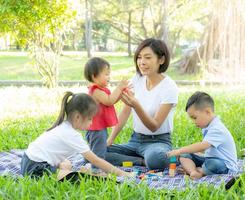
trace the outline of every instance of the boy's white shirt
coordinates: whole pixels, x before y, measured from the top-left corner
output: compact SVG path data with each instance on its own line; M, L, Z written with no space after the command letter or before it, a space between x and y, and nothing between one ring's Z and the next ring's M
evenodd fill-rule
M153 132L146 127L142 122L135 111L132 108L133 118L133 127L135 132L141 133L145 135L156 135L166 133L171 133L173 130L173 119L175 107L178 101L178 89L176 83L168 76L164 74L165 78L157 85L149 91L146 87L146 77L136 74L132 80L133 90L136 98L145 111L145 112L149 114L152 118L159 109L162 104L173 104L174 106L170 111L168 115L160 127L157 131Z
M204 141L208 142L211 146L207 149L206 148L204 157L215 157L223 160L229 170L233 171L237 171L238 170L237 163L237 153L235 143L233 138L230 132L229 131L221 121L219 117L215 117L210 123L207 127L202 129L203 137L204 135L203 141Z
M87 143L82 137L81 133L75 130L72 126L68 121L64 121L63 123L53 129L49 131L45 132L29 145L26 151L27 156L32 160L38 162L46 162L53 166L58 166L60 162L64 161L68 157L75 153L84 153L90 151L90 149Z

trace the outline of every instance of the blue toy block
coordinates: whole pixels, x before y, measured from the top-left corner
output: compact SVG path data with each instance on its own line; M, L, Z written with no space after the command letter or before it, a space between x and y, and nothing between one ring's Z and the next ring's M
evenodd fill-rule
M170 163L176 163L177 161L177 157L175 156L171 156L170 159Z

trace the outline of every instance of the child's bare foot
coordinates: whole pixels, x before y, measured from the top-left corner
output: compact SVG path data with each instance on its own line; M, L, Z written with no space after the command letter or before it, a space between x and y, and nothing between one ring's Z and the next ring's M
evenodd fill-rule
M194 179L198 179L202 177L203 175L203 174L197 171L194 171L190 173L190 178L194 180Z
M196 170L203 175L204 175L204 172L202 168L201 167L197 167Z

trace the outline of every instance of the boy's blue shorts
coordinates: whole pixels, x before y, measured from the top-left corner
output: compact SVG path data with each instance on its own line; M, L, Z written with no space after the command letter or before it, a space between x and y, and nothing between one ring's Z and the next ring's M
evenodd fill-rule
M192 160L195 163L196 167L202 167L203 170L206 175L219 174L227 174L229 170L226 166L223 160L215 157L206 157L200 156L196 154L181 154L180 157L188 158Z

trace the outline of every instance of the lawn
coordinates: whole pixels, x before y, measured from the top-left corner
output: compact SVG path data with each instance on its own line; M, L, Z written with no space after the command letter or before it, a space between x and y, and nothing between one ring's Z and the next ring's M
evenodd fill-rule
M28 179L28 178L15 179L10 177L0 177L0 195L2 199L86 199L164 199L245 199L244 190L245 177L244 174L242 178L243 184L241 189L238 185L234 185L230 190L226 191L224 187L216 188L210 185L201 185L195 189L188 189L184 191L152 190L144 184L127 186L127 184L117 185L114 180L106 182L89 180L82 181L80 185L73 185L68 182L61 183L57 183L54 177L44 177L38 181ZM24 87L19 88L13 87L0 88L0 150L5 151L16 148L25 149L29 143L50 126L55 119L58 113L60 101L64 91L69 90L76 92L86 91L86 88L61 88L50 90L43 88L34 87L30 88ZM244 135L245 129L245 100L244 88L210 88L182 87L180 90L179 101L175 115L175 125L172 139L174 147L178 147L192 143L201 140L201 135L200 130L195 127L185 113L184 108L188 97L196 90L201 89L209 93L214 97L216 110L216 114L220 116L223 121L231 132L236 143L238 154L240 157L240 149L245 148L245 139ZM116 143L126 142L130 136L132 119L130 120L117 139ZM118 103L116 107L119 112L122 104Z
M9 53L0 52L0 80L42 80L37 70L34 66L33 63L26 53L15 52ZM83 71L84 65L88 59L83 53L74 53L64 52L64 55L61 57L59 73L59 80L84 80ZM94 56L100 56L107 60L111 64L112 78L114 80L118 80L122 78L122 74L125 77L131 77L134 73L135 69L133 59L133 57L128 57L124 55L120 55L111 53L101 54L98 53ZM169 67L168 74L175 80L197 80L199 75L193 75L181 74L176 67Z

